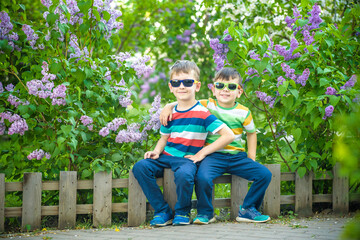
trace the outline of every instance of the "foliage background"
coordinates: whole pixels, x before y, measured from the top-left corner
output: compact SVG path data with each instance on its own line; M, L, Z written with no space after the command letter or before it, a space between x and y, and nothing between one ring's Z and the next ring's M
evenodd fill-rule
M0 39L1 56L0 77L3 87L13 83L15 87L13 94L31 103L15 108L8 100L10 91L0 93L0 112L8 111L18 114L28 122L29 128L24 135L4 133L1 137L1 150L0 172L5 172L7 181L21 181L23 172L43 172L44 179L58 180L59 172L65 170L77 170L81 179L92 178L92 171L113 170L114 177L126 177L131 166L142 157L144 152L152 147L158 139L157 129L145 131L146 126L157 113L151 104L159 93L163 104L173 101L174 97L167 89L169 67L178 59L193 59L201 70L202 91L197 95L199 99L212 96L207 85L212 83L216 67L213 57L215 53L210 44L211 39L218 39L230 49L224 56L229 64L238 69L244 80L245 93L238 101L251 109L258 129L258 143L257 160L262 163L281 163L283 171L298 171L302 175L311 170L319 173L331 169L335 161L340 161L351 178L351 191L359 191L359 153L356 147L359 143L359 127L357 123L359 87L358 82L350 89L340 89L352 76L359 74L359 3L355 1L305 0L286 1L273 0L225 1L220 0L190 1L150 1L130 0L107 2L111 9L121 10L122 15L116 19L124 26L106 40L106 28L91 28L109 15L100 12L98 19L89 19L82 24L64 26L69 38L71 32L76 33L83 50L86 45L91 53L88 61L74 61L68 56L75 51L52 35L52 42L44 41L47 29L53 27L55 19L43 18L43 13L49 10L39 1L10 1L0 0L0 10L8 13L19 38L15 43L22 48L21 53L9 50L6 38ZM27 93L26 82L44 77L41 73L43 61L49 62L49 73L56 74L55 85L63 84L67 85L66 106L51 106L45 101ZM302 33L295 34L285 21L286 17L293 18L293 7L297 6L303 18L293 24L304 27L315 2L321 9L320 17L323 21L314 32L314 41L311 48L304 42ZM288 78L283 85L277 86L279 76L285 76L281 63L287 63L299 77L305 69L309 69L310 74L306 85L302 86ZM292 37L300 42L293 54L299 52L303 57L286 60L273 48L269 49L271 42L289 49ZM39 36L39 43L45 44L44 51L32 49L22 29L24 23L30 25ZM100 130L115 118L126 118L127 122L105 137L99 135ZM140 76L131 64L146 54L151 57L140 69L153 68ZM148 133L130 142L117 142L116 138L121 130L125 133ZM42 149L52 155L50 159L28 160L27 156L35 149ZM258 98L256 91L275 97L276 91L282 95L274 100L274 109ZM134 57L119 67L111 56L119 56L127 52ZM85 114L93 119L94 130L89 130L80 119ZM98 1L78 1L82 6L82 14L89 14L83 9ZM334 112L324 120L325 108L330 105L334 106ZM121 95L133 103L123 107L118 100ZM121 79L125 80L124 90L114 91ZM324 94L328 86L336 89L337 95ZM329 186L314 186L319 191L326 192L331 190ZM251 69L258 70L259 76L245 74ZM230 33L232 41L225 41L225 29ZM119 191L117 195L123 202L127 194ZM9 121L3 120L7 130L11 125ZM99 68L91 70L91 63L95 63ZM107 73L110 69L112 78L107 80ZM259 56L260 60L254 59L254 54ZM89 32L93 33L91 38L87 38Z

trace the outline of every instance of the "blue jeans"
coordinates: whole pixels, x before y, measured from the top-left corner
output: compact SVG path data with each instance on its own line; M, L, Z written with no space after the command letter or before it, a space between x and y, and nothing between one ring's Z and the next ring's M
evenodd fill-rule
M194 185L194 180L197 169L197 165L189 159L164 155L160 155L159 159L144 159L136 163L133 168L133 172L143 191L149 202L154 209L156 214L161 213L167 213L172 214L172 210L166 202L160 189L156 182L156 178L162 177L164 168L171 168L174 173L176 187L177 199L175 207L175 215L185 215L190 213L191 207L191 201Z
M206 215L211 219L213 215L212 197L213 183L214 179L226 173L238 176L253 182L244 200L242 207L245 208L256 207L254 208L259 209L264 197L267 188L271 180L272 176L271 172L264 166L247 157L247 153L241 152L235 155L231 154L215 153L208 155L205 159L201 161L198 170L195 181L195 189L198 202L197 203L197 212L202 215Z

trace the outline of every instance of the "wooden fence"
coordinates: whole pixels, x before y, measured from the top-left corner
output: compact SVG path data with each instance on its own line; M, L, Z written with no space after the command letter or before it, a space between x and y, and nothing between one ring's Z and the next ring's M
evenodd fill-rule
M138 226L146 221L146 211L151 208L146 199L137 181L131 171L128 179L112 179L112 174L105 172L94 173L94 180L77 180L77 172L72 171L60 172L60 181L42 181L42 173L24 173L23 182L5 182L5 175L0 173L0 232L4 232L4 217L21 217L23 230L32 230L41 228L41 216L58 215L58 227L62 229L75 227L77 214L92 214L94 227L111 225L111 213L128 212L128 226ZM263 204L263 212L273 217L280 215L280 204L295 204L295 212L301 216L312 216L312 204L322 202L332 202L334 213L347 213L349 209L349 201L359 200L359 195L349 195L349 187L348 178L339 176L339 165L334 166L332 177L328 174L320 178L314 179L313 174L308 174L301 178L295 173L286 172L281 173L279 164L264 165L272 172L272 180L267 190ZM248 190L248 181L236 176L224 175L214 180L214 184L231 183L231 199L213 199L214 208L231 207L231 218L236 218L238 211L238 207L242 202ZM159 186L163 186L164 198L173 209L176 201L176 193L173 172L169 169L165 169L163 178L157 180ZM333 180L333 194L312 194L313 180L329 180ZM59 190L59 206L41 206L42 191L50 190ZM23 191L23 202L22 207L5 207L5 193L15 191ZM112 203L112 188L128 188L128 203ZM93 189L93 204L77 204L77 191L83 189ZM280 195L280 181L295 181L295 195ZM196 200L193 200L193 207L196 207Z

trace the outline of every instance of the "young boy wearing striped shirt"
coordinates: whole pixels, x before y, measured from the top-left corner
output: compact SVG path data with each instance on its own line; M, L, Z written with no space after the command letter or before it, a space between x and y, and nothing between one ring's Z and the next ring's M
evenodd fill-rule
M201 85L199 78L200 71L194 62L184 60L178 61L171 67L169 89L175 96L177 100L177 104L172 111L172 119L167 126L161 126L160 132L161 137L153 151L145 152L144 159L136 163L133 168L133 172L149 202L155 211L154 218L151 220L150 225L159 227L171 224L176 225L185 225L190 224L190 219L191 201L194 184L194 180L197 169L197 163L203 159L209 154L226 146L234 140L234 134L226 125L214 116L203 106L195 99L195 93L199 91ZM177 199L175 207L175 215L174 220L171 209L164 199L161 191L156 182L156 177L161 177L163 173L164 168L171 168L174 173L176 187ZM219 134L219 138L211 144L204 147L205 141L209 131L213 134Z
M253 182L245 198L242 206L239 206L239 214L236 220L240 222L265 222L270 220L269 216L261 214L258 210L263 200L267 188L271 180L272 174L267 168L255 161L257 143L256 130L250 110L246 107L236 102L236 99L240 97L243 91L241 84L241 77L235 68L223 68L216 74L212 91L216 99L200 100L200 103L219 119L228 125L235 135L235 140L225 147L206 157L199 165L195 181L195 188L197 199L197 216L194 220L194 224L207 224L216 220L213 218L214 210L212 204L212 200L213 180L225 173L236 175ZM160 116L161 124L166 125L167 120L172 118L170 110L173 104L169 104L164 109ZM247 136L247 141L248 153L246 153L241 138L244 129ZM209 134L206 140L206 145L215 141L219 136L216 134Z

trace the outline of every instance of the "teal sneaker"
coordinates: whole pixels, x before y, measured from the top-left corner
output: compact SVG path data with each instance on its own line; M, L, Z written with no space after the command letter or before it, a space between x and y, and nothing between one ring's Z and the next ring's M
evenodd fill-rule
M156 214L150 222L150 226L157 227L161 227L169 225L171 225L173 221L172 216L171 214L165 213L158 213L160 214Z
M240 206L239 215L236 219L236 221L241 222L247 222L262 223L266 222L270 220L270 217L266 215L262 215L261 213L257 211L255 207L250 207L249 209L245 209Z
M214 217L209 220L208 216L204 215L196 215L198 216L194 219L193 223L196 224L200 225L204 225L215 222L216 220L216 218Z
M175 216L172 223L174 226L185 225L189 225L190 223L190 217L187 215L175 215Z

